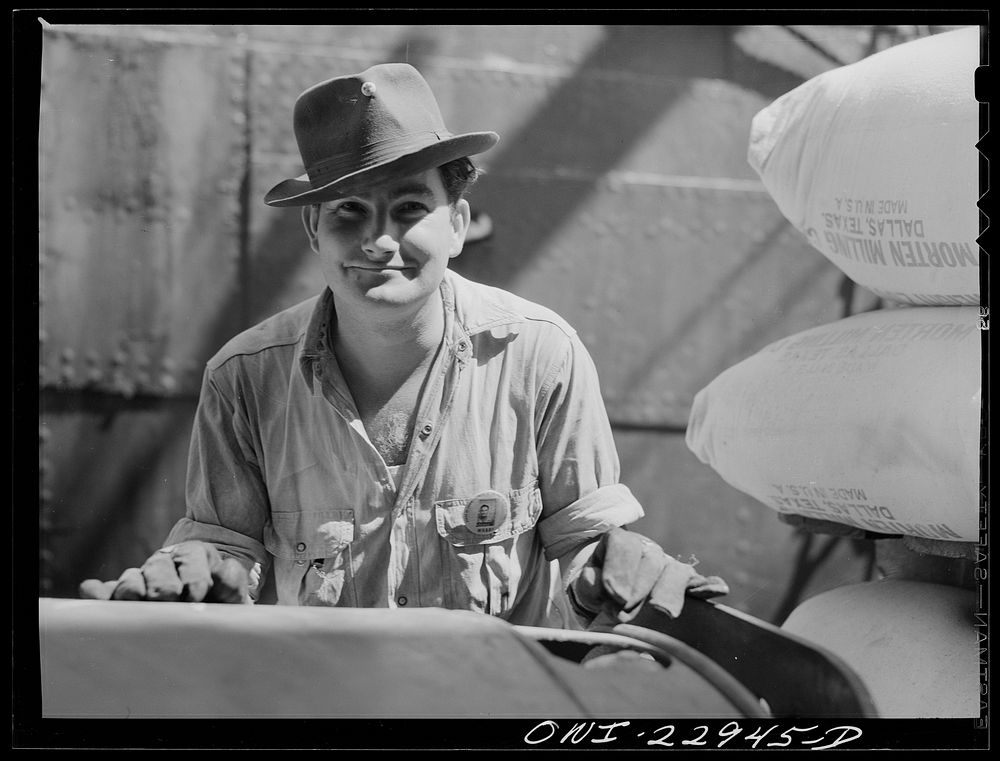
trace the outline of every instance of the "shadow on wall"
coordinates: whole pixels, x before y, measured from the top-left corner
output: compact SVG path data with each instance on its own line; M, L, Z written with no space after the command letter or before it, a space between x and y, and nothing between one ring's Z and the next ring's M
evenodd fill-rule
M684 86L672 90L672 99L628 99L628 119L609 111L609 120L616 131L614 138L582 142L578 136L587 129L602 129L602 125L583 125L567 122L566 114L580 111L574 104L587 92L586 81L601 74L614 73L678 79L698 77L717 78L725 76L725 51L728 46L728 27L607 26L603 40L593 48L568 79L553 92L542 109L536 111L517 134L506 135L490 155L491 172L515 174L553 167L553 154L557 152L560 163L599 177L614 169L685 92ZM546 234L556 233L589 198L592 189L584 183L573 183L558 193L544 193L517 199L524 210L545 221L536 227L540 234L531 246L495 252L488 241L478 245L477 256L457 258L452 265L456 271L475 278L477 269L487 266L489 283L503 288L547 246ZM575 154L563 148L567 143L576 149ZM560 134L565 139L554 145Z

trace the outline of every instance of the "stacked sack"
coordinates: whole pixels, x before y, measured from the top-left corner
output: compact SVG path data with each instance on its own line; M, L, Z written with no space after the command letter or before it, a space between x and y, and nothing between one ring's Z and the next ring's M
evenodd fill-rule
M731 485L773 508L788 522L833 527L832 533L898 536L931 566L943 556L968 560L979 537L981 354L978 233L979 109L974 93L974 73L979 63L979 29L972 26L903 44L811 79L762 110L753 121L748 158L787 220L853 281L900 307L863 313L781 339L719 375L695 397L687 432L688 448ZM931 573L916 573L910 580L852 585L811 599L789 617L785 627L840 653L866 679L883 716L979 715L972 590L935 582ZM899 680L928 653L910 650L922 633L902 621L919 616L942 616L931 650L950 665L953 688L923 686ZM830 627L830 614L876 615L875 626ZM917 585L885 597L888 583ZM879 672L875 662L899 666Z
M974 90L974 73L979 63L979 28L968 27L896 46L848 66L825 72L786 94L754 116L747 158L784 215L813 245L854 281L890 301L919 305L979 305L978 209L979 113Z

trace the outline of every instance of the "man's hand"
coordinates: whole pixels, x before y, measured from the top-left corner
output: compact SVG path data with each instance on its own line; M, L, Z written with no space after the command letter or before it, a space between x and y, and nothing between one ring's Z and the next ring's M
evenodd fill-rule
M615 528L603 535L592 556L575 581L570 586L570 594L578 607L595 616L602 612L611 614L621 622L632 621L647 600L657 609L673 617L680 615L685 595L706 599L729 593L728 585L718 576L705 577L697 573L693 566L670 557L653 541L639 534L620 528Z
M198 541L186 541L157 551L139 568L128 568L117 580L104 582L92 578L80 584L79 591L81 598L94 599L236 603L242 603L247 599L249 574L237 560L223 557L213 545Z

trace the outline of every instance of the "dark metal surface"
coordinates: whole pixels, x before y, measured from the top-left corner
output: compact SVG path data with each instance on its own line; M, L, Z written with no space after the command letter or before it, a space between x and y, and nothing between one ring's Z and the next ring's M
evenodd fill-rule
M138 566L159 546L178 516L183 514L187 447L194 410L194 401L137 397L125 402L111 395L101 396L50 390L41 394L42 420L39 429L41 474L39 528L41 593L57 596L76 596L77 585L86 578L115 579L127 567Z
M122 396L196 394L203 363L218 342L238 328L242 316L229 305L239 285L238 184L242 169L242 134L233 122L240 110L232 102L233 93L240 93L239 66L229 49L174 40L168 42L84 32L48 33L45 39L40 127L40 384L45 388L86 389Z
M825 717L876 718L878 714L871 695L859 676L838 656L804 639L783 631L763 621L724 606L688 598L682 615L674 619L646 605L633 623L637 626L668 634L684 642L722 666L758 695L764 698L775 717Z

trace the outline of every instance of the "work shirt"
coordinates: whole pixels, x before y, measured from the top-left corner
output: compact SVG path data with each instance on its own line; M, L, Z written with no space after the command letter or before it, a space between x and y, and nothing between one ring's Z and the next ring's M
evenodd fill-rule
M430 606L481 611L515 623L572 627L576 621L566 602L558 561L613 527L632 523L644 514L628 488L619 482L619 461L592 360L573 329L551 310L448 271L440 289L445 312L444 338L424 385L406 463L393 473L369 439L331 347L330 325L337 318L330 290L282 312L232 339L207 363L190 446L186 515L174 526L165 544L201 539L266 576L270 567L278 604L374 607Z

